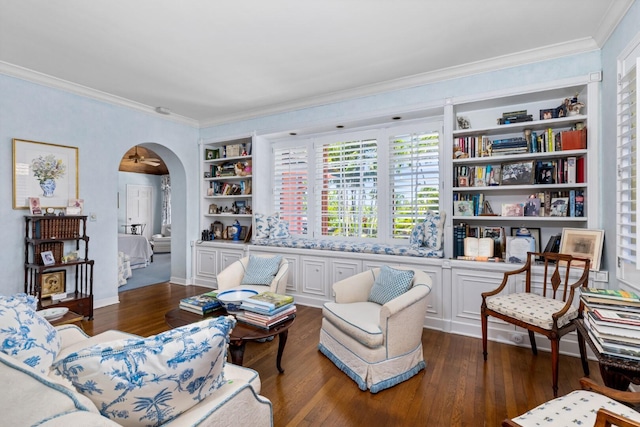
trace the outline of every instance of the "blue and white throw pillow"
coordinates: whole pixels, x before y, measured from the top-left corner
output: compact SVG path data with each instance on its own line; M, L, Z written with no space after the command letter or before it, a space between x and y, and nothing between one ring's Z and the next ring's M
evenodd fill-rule
M413 227L410 235L409 242L412 247L416 249L422 247L424 243L425 229L425 225L423 221L421 221Z
M442 250L443 234L445 218L445 212L437 213L432 211L428 211L425 221L423 222L424 228L423 246L436 250Z
M267 239L271 237L271 227L270 220L272 221L279 218L279 214L275 212L272 216L267 216L256 212L254 216L255 220L256 228L255 237L258 239Z
M274 218L269 221L270 227L270 235L272 239L286 239L291 237L289 230L289 225L288 221L278 219Z
M78 391L92 400L102 415L124 426L154 426L164 424L192 407L225 384L223 369L230 332L235 325L234 317L217 317L171 330L148 338L130 338L95 345L70 354L62 360L56 361L53 367L63 376L72 382Z
M396 269L386 266L382 266L379 274L376 278L372 287L368 300L383 305L401 295L410 289L415 271L409 270L402 270Z
M262 257L250 255L248 264L240 285L270 285L278 271L283 256L279 255L272 257Z
M0 351L21 361L44 374L47 375L54 360L61 348L61 340L56 329L43 317L35 311L38 302L34 296L23 294L18 294L14 296L0 296Z

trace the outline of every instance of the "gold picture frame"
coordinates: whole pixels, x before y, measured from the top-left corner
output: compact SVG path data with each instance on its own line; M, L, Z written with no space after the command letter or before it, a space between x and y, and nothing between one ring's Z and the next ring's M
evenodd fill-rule
M560 253L567 254L577 257L583 258L587 258L591 261L590 270L599 271L600 267L603 247L604 234L604 230L592 229L568 228L563 228L560 247Z
M65 292L66 286L66 270L57 270L45 272L41 274L41 297L44 298L50 296L54 294Z
M29 197L39 197L41 206L50 207L60 209L66 208L69 199L79 199L78 170L78 148L69 146L17 139L13 139L13 209L29 209Z

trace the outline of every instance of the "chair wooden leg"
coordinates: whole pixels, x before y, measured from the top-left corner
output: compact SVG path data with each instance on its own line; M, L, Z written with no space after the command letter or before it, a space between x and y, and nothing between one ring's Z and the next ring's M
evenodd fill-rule
M486 314L482 313L481 315L482 335L483 353L484 361L488 360L487 359L487 329L488 317Z
M559 361L559 339L551 339L552 366L553 393L554 397L557 397L558 391L558 383Z
M528 331L531 347L531 349L534 355L537 355L537 347L535 339L534 332L530 330Z
M584 375L588 377L590 373L590 370L587 358L585 342L585 340L581 333L578 332L577 334L580 354Z

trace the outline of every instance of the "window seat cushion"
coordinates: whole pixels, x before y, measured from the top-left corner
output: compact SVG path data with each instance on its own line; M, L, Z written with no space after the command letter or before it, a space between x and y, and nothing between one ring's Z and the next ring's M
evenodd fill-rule
M313 239L291 238L281 239L263 238L254 240L252 244L263 246L270 246L291 248L329 250L346 252L363 253L423 257L434 257L441 258L445 255L443 250L437 250L426 247L414 247L410 244L396 245L373 243L351 242L328 239Z

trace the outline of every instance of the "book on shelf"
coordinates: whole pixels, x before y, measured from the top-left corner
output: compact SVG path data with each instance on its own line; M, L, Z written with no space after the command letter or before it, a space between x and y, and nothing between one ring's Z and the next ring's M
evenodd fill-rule
M270 310L274 310L283 306L293 303L294 299L293 296L275 293L276 292L266 291L250 297L246 298L246 302L262 306Z
M489 237L478 238L474 237L466 237L464 240L464 257L481 257L492 258L494 255L494 240Z
M633 292L624 290L616 290L599 288L584 287L580 288L581 295L586 302L605 302L613 304L621 304L619 302L634 303L630 305L640 305L640 297Z

